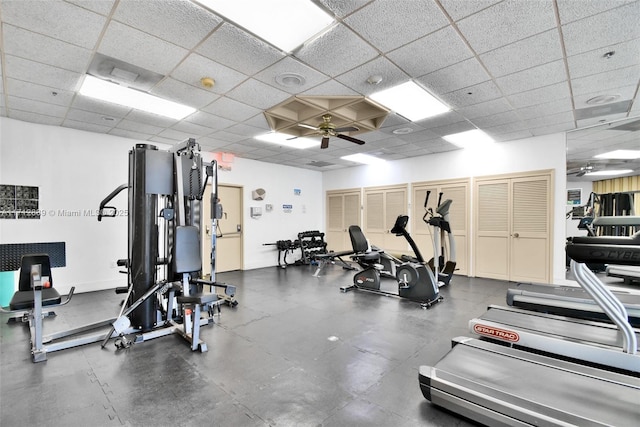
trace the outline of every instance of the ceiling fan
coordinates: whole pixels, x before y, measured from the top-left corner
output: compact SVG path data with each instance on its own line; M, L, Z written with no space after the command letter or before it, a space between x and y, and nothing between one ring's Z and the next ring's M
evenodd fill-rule
M357 127L353 126L341 127L336 127L331 121L333 117L329 114L325 114L322 116L323 122L317 126L313 126L302 123L299 123L298 126L314 130L317 134L322 136L321 149L326 149L329 145L329 138L333 136L339 138L361 145L365 144L365 142L347 135L341 134L341 132L353 132L361 130Z
M608 166L613 166L628 163L623 160L612 160L608 159L606 160L602 160L590 160L585 163L571 162L567 165L567 175L574 175L577 177L581 177L587 174L605 169Z

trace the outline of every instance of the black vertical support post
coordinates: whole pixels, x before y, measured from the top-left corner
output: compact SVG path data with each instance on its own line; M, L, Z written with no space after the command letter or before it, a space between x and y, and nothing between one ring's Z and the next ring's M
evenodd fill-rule
M146 190L146 153L150 150L158 150L155 146L144 144L137 144L130 153L129 181L130 185L129 200L129 256L133 291L128 304L132 303L143 295L156 281L156 271L155 266L158 255L157 202L158 194L149 194ZM130 318L132 326L145 331L151 330L155 326L156 298L149 298L133 311Z

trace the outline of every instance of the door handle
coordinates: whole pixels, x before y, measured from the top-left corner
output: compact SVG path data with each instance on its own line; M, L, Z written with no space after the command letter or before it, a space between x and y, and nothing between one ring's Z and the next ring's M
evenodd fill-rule
M512 235L514 238L518 238L519 237L519 233L515 232L517 233L513 233Z

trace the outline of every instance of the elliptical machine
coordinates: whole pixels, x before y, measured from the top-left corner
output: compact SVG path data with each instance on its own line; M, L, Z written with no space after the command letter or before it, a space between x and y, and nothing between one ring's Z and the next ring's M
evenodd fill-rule
M356 289L391 296L405 298L419 303L423 309L427 309L443 299L439 294L439 287L433 272L426 264L415 242L406 229L409 217L405 215L399 215L391 231L395 236L403 236L411 246L418 262L406 262L396 267L396 279L398 283L398 294L381 290L381 273L385 267L380 263L381 256L379 251L369 249L369 245L359 226L353 225L348 228L353 248L355 254L351 257L364 269L354 275L353 285L340 287L342 292L347 292Z
M455 240L450 226L449 217L449 210L452 203L452 199L447 199L442 203L443 192L439 193L438 204L436 210L437 216L433 214L432 208L426 208L431 191L427 191L424 204L425 212L422 220L429 226L434 227L434 231L431 235L433 241L434 257L427 263L435 275L437 274L438 282L439 286L444 286L449 284L456 268L456 251ZM445 246L445 238L448 243L449 250L447 257Z

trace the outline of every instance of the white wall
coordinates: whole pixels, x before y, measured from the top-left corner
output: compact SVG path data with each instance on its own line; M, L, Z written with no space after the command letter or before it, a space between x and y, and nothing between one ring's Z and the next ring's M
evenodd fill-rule
M565 205L566 189L565 134L555 134L505 143L497 143L480 150L460 150L409 159L388 162L382 166L361 166L323 173L323 188L325 192L331 190L375 186L482 176L526 171L555 169L554 210L553 263L553 281L564 280Z
M41 220L0 220L0 243L66 242L67 267L54 269L55 286L65 293L72 286L76 286L76 292L84 292L126 285L126 280L115 265L117 259L127 257L127 217L107 218L98 223L96 216L84 212L97 210L101 200L119 185L128 182L128 152L137 143L147 142L59 127L41 125L0 117L0 184L39 186L40 192L40 208L43 213ZM283 239L295 239L299 231L321 229L323 222L322 173L312 171L236 158L231 172L220 171L219 182L244 186L244 268L249 269L277 265L277 252L274 247L266 247L261 244ZM250 219L249 206L263 206L270 202L275 207L271 213L264 212L261 219ZM251 190L261 187L267 191L267 198L261 202L251 201ZM126 191L111 203L119 208L127 209ZM294 205L291 213L283 213L282 204ZM294 196L294 187L301 190L301 196ZM162 149L167 147L153 143Z
M278 240L295 240L299 232L313 230L323 230L323 212L322 173L288 166L272 164L239 158L235 158L230 171L219 170L218 179L221 184L243 185L244 257L244 269L252 269L276 265L278 254L275 246L263 246L264 243L274 243ZM252 191L259 188L265 189L265 198L261 201L252 200ZM250 207L262 207L262 216L258 218L250 218ZM292 205L291 213L283 211L283 205ZM266 204L271 204L274 209L270 212L266 211ZM300 195L294 195L294 189L300 189ZM297 254L287 260L296 259ZM205 155L205 160L211 160Z

